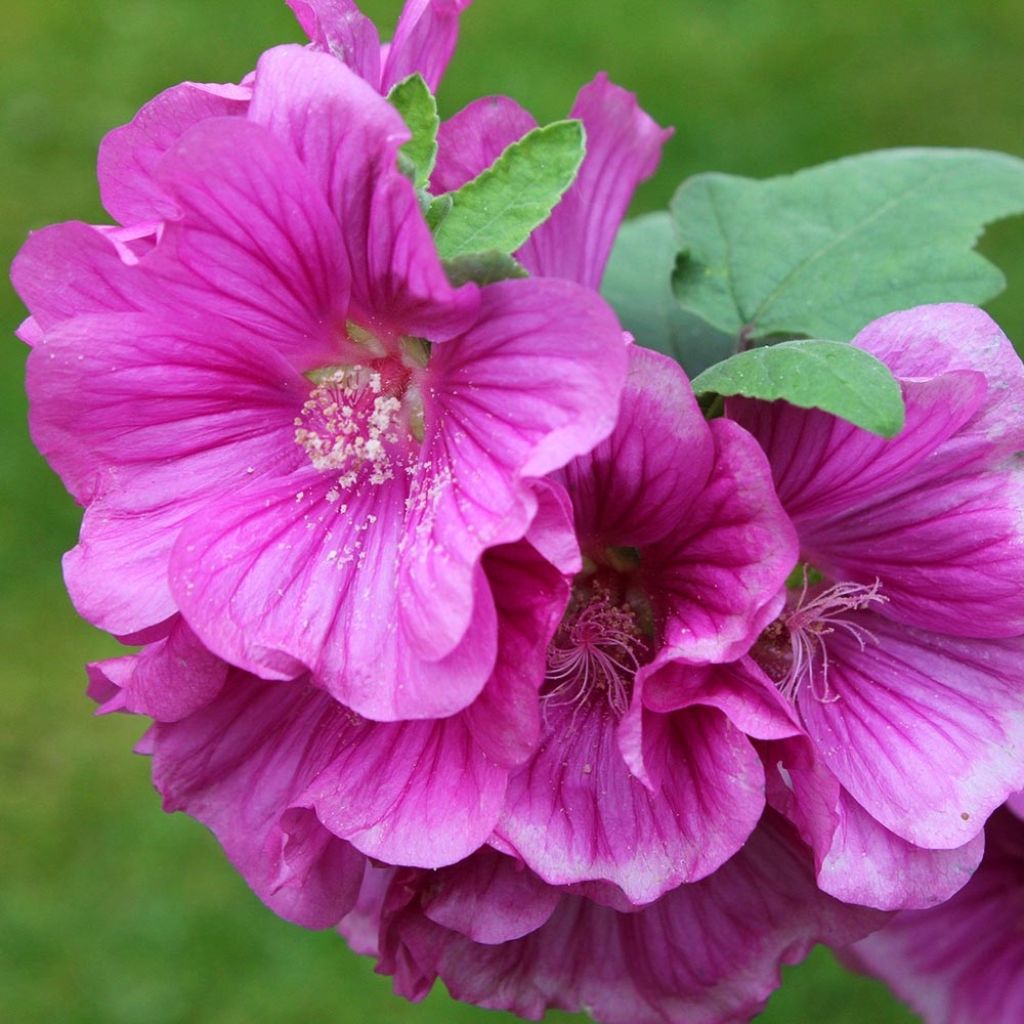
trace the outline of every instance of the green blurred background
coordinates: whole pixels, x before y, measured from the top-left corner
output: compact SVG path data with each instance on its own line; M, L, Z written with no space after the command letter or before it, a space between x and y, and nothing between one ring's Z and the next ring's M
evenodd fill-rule
M59 558L76 537L78 512L27 441L22 381L25 350L12 338L0 347L0 682L3 704L0 731L0 1021L69 1024L214 1024L397 1021L429 1024L512 1019L453 1004L443 993L410 1007L333 935L307 933L274 919L230 869L212 838L190 819L162 815L143 759L129 754L142 723L124 718L92 719L81 663L113 653L115 645L76 620L61 587ZM1024 12L1018 0L861 0L856 4L792 0L478 0L464 19L463 42L440 95L446 114L484 92L511 93L544 120L564 115L579 85L600 68L634 90L659 121L677 127L658 178L640 191L636 211L663 206L681 178L708 168L763 177L862 150L907 144L980 146L1024 154L1020 68L1024 47ZM29 229L63 219L103 220L93 174L96 145L105 130L129 119L145 99L179 80L231 81L249 71L262 48L300 36L282 0L0 0L0 249L8 262ZM761 1021L897 1024L915 1019L873 983L844 973L823 950L792 970ZM991 229L981 248L1007 271L1011 289L992 308L1012 338L1024 339L1024 226L1010 221ZM401 0L366 0L364 7L390 34ZM0 293L5 334L24 314L6 281Z

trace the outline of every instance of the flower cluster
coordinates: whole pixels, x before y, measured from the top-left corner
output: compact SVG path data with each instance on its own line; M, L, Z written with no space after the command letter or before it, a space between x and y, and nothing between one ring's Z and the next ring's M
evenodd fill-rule
M153 719L142 743L166 806L204 821L257 894L279 915L310 928L335 927L415 1000L441 978L455 997L539 1019L547 1008L586 1009L603 1023L748 1020L777 985L778 971L821 941L843 947L883 925L890 911L958 914L1003 867L999 849L946 910L923 911L960 891L982 862L985 822L1024 782L1024 530L1021 523L1024 369L1000 330L977 308L942 304L893 314L869 325L852 343L884 363L900 382L908 415L901 434L887 441L820 410L737 397L709 420L676 362L632 343L596 290L634 187L654 171L667 133L603 75L581 90L571 114L586 127L587 155L574 185L516 255L528 277L452 285L417 190L398 164L410 130L384 94L413 72L434 89L454 46L463 0L409 0L389 47L349 0L292 0L310 45L272 48L241 85L180 85L158 96L100 147L100 194L116 225L58 224L31 235L12 271L31 316L24 322L33 439L85 511L79 544L65 557L66 584L81 615L140 651L90 666L90 692L103 708ZM535 126L511 99L485 98L441 125L429 193L456 192ZM913 937L916 915L860 946L864 963L889 962Z

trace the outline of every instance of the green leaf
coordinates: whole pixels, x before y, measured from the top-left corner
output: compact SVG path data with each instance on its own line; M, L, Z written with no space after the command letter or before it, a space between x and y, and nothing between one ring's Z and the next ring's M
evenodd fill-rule
M508 279L529 277L527 271L510 255L493 250L488 252L463 255L442 263L451 286L457 287L471 281L481 285L489 284Z
M450 195L452 207L436 229L435 241L442 259L453 259L463 255L493 251L512 253L524 243L532 231L549 217L555 205L574 180L585 155L585 133L581 121L571 120L558 122L536 129L508 147L491 167Z
M679 304L723 330L750 339L779 333L848 340L869 321L894 310L937 301L984 302L999 293L1006 283L1000 271L972 249L986 223L1024 211L1024 161L1013 156L977 150L901 149L852 157L782 177L760 181L719 174L702 174L682 184L670 207L683 250L673 282Z
M402 116L413 137L399 149L399 168L412 179L416 188L421 189L426 187L435 164L437 152L437 135L440 122L435 99L422 77L417 73L396 84L389 93L388 100Z
M692 383L697 395L712 393L724 396L740 395L769 401L784 400L799 407L821 409L882 437L894 437L902 430L905 410L899 385L886 366L867 352L843 342L812 340L799 340L741 352L703 372Z
M620 230L603 279L601 292L615 310L624 328L633 335L637 343L676 359L691 377L731 354L735 348L735 338L717 330L696 316L680 308L672 293L671 276L678 248L669 214L660 211L625 222Z

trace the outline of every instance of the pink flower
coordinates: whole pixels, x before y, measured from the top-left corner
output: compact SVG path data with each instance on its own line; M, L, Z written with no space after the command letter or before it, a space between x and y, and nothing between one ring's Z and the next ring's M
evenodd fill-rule
M1022 480L1018 453L1024 445L1024 369L1008 341L985 313L971 307L944 304L893 314L870 324L853 343L884 361L901 381L907 406L906 427L889 442L819 412L744 400L729 401L726 412L759 440L768 456L780 499L796 526L809 576L760 639L741 672L770 678L794 703L811 744L788 740L767 751L773 800L790 814L816 852L821 886L842 899L890 909L924 907L945 899L967 882L982 854L982 828L990 813L1024 782L1024 565Z
M394 975L396 991L412 1000L422 999L439 977L455 998L539 1020L547 1009L585 1010L600 1024L664 1024L670 1020L696 1024L740 1024L758 1012L778 983L778 965L802 960L815 941L849 942L880 924L878 913L845 906L818 891L806 851L783 822L769 815L737 856L704 881L678 887L642 909L616 908L548 885L510 858L488 849L453 867L432 873L367 866L358 905L338 926L359 952L380 956L378 972Z
M472 704L493 672L497 647L497 614L481 561L486 550L521 539L539 510L532 481L594 446L613 426L626 357L614 315L596 295L568 282L536 279L450 288L409 182L395 170L396 150L408 136L400 117L371 87L330 56L290 46L269 51L259 62L245 117L207 117L186 131L159 163L154 175L175 207L147 239L78 224L58 225L31 236L12 272L40 335L28 364L35 441L86 510L80 543L64 562L69 589L82 615L114 634L150 641L165 634L178 611L212 653L263 678L291 679L311 670L317 684L360 714L382 720L447 716Z
M882 979L929 1024L1016 1024L1024 1018L1024 851L1024 823L1007 810L997 811L987 823L985 857L975 876L951 900L930 910L900 912L887 926L851 948L844 957L855 967Z
M727 663L744 654L779 609L780 592L797 556L795 536L773 492L767 462L751 436L731 422L706 423L679 366L655 353L634 347L619 420L611 437L552 477L571 499L583 570L575 574L568 610L548 650L542 701L543 735L535 757L512 776L495 840L500 849L515 854L550 885L597 883L597 892L619 891L629 903L647 904L676 886L705 877L741 849L764 810L764 771L751 737L774 740L799 730L771 686L715 685L706 666Z

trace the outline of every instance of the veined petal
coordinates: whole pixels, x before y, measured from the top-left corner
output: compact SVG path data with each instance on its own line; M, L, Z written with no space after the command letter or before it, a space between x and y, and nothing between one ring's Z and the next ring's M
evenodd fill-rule
M798 557L798 544L791 523L776 498L765 457L750 434L728 420L714 420L711 425L716 451L714 465L706 486L690 504L676 529L662 541L644 548L640 565L646 588L656 598L658 614L662 621L661 650L668 656L695 663L731 661L745 655L761 631L778 613L778 596Z
M174 217L177 211L174 203L153 175L165 153L174 147L182 135L192 126L209 117L244 116L252 91L244 86L186 82L167 89L141 108L132 121L109 132L101 142L98 159L98 174L101 198L105 207L114 219L125 225Z
M308 668L321 686L358 713L379 720L444 717L462 709L476 698L494 669L498 625L489 588L479 565L468 580L469 620L447 654L432 660L420 658L409 643L398 603L402 540L408 531L406 516L408 484L404 474L380 484L357 481L351 489L339 490L335 477L308 468L219 500L207 515L194 517L182 532L171 559L172 590L191 625L211 649L233 663L270 678L292 678ZM421 612L425 623L435 611L426 607Z
M293 420L305 383L280 356L226 322L212 337L206 327L184 320L174 324L156 317L126 314L75 318L48 333L31 353L28 365L30 422L36 443L74 495L88 505L78 546L65 557L66 580L76 606L84 617L119 636L136 633L168 618L177 610L169 591L167 577L170 550L183 523L218 494L237 491L266 474L285 471L303 455L293 441Z
M632 345L628 348L629 370L614 432L606 439L553 476L566 487L572 501L577 532L582 547L639 546L658 541L677 530L689 507L706 485L714 459L715 442L683 371L673 359Z
M643 728L644 756L661 788L652 793L630 773L618 748L615 721L599 701L573 707L549 704L544 708L546 737L534 759L510 779L505 811L496 831L536 873L553 885L598 880L615 883L633 904L648 903L683 882L691 882L710 874L739 849L755 826L763 808L763 771L751 744L717 710L698 708L668 716L650 715Z
M475 942L490 945L507 942L527 935L546 923L562 898L559 890L545 884L520 862L485 847L470 858L440 873L432 890L424 893L421 902L422 913L430 920Z
M80 315L144 310L151 297L150 286L135 269L123 261L113 240L103 230L81 222L64 222L32 232L12 263L11 278L15 289L32 314L34 344L38 344L39 336L62 322Z
M326 830L311 812L295 805L297 796L330 760L337 737L333 722L348 717L332 701L301 684L268 684L235 672L216 701L180 722L157 724L150 732L154 782L168 811L183 810L212 829L231 860L260 897L281 916L308 927L329 927L354 907L362 878L364 857Z
M581 90L569 116L582 120L587 135L586 157L576 180L547 221L536 230L518 254L520 261L535 275L565 278L598 289L616 236L637 185L651 176L659 163L662 147L673 131L662 129L639 107L635 95L613 84L603 73Z
M98 713L117 711L145 715L159 721L172 722L181 720L206 706L215 698L227 681L229 666L206 650L179 615L173 620L167 637L147 646L137 654L92 664L88 668L91 694L103 702Z
M364 724L346 745L342 746L297 801L315 810L319 820L334 834L351 842L356 848L375 859L392 864L434 868L457 862L481 846L495 825L502 806L508 773L489 759L475 743L463 715L435 721ZM345 717L345 709L337 708L337 716Z
M981 832L961 847L949 850L924 849L906 841L885 828L844 791L839 791L839 822L818 871L818 882L822 890L845 902L887 910L901 910L932 906L943 902L966 885L980 863L984 849L984 836Z
M382 75L381 91L386 94L396 84L415 72L421 74L431 91L436 92L457 43L460 15L470 4L472 0L406 0L393 39L388 47Z
M977 307L964 304L949 303L923 306L891 314L874 321L862 330L853 343L883 361L900 378L923 378L961 370L983 373L989 385L984 404L961 439L962 444L970 437L981 453L997 460L1024 446L1024 366L1010 341L987 313Z
M859 613L846 618L860 630L860 637L838 627L828 639L828 686L837 699L823 702L805 685L799 692L799 708L820 756L851 795L880 824L914 845L931 849L954 849L963 846L979 833L991 812L1024 783L1024 688L1022 678L1022 640L960 640L898 626L875 614Z
M358 75L332 57L293 46L281 46L265 53L259 63L249 119L266 127L296 152L317 192L326 199L340 226L339 252L347 253L352 280L352 304L346 315L366 329L385 336L414 335L441 342L470 327L475 318L479 300L475 284L453 289L448 283L410 181L396 170L397 149L410 135L399 113Z
M233 319L257 331L302 370L342 361L348 342L345 327L348 310L349 271L335 218L299 160L265 128L239 118L211 118L200 123L186 133L160 164L156 175L181 209L181 219L168 224L160 244L139 266L164 289L164 308Z
M799 409L784 402L769 403L743 398L727 400L727 413L755 436L768 456L777 492L787 512L803 532L830 516L849 513L910 489L916 472L916 486L947 471L947 462L934 459L934 454L971 420L985 401L986 383L982 374L968 370L956 370L928 380L906 380L902 382L906 413L905 427L895 439L885 439L818 410Z
M1024 632L1024 472L1016 455L1001 466L980 467L933 480L917 481L912 473L906 491L850 514L811 524L801 537L808 555L830 578L871 583L877 579L886 601L881 615L920 628L956 636L985 637L1015 637Z
M1019 925L1024 911L1024 887L1021 882L1024 847L1021 822L1001 811L988 823L986 858L969 884L952 899L933 909L900 913L884 928L844 952L844 958L857 968L882 979L930 1024L1015 1024L1024 1017L1024 942Z
M461 866L448 870L435 889L433 877L408 875L394 885L383 910L381 972L394 974L399 993L420 999L439 976L455 998L539 1020L551 1008L586 1011L603 1024L657 1024L684 1020L689 1024L742 1024L758 1012L779 982L778 964L799 962L817 939L843 945L877 927L884 918L875 912L845 906L817 891L804 849L773 816L765 821L740 853L707 880L678 887L650 906L625 914L578 896L564 895L546 923L521 938L487 946L433 921L420 908L417 889L458 901L460 874L465 871L469 892L476 892L475 870Z
M515 767L527 760L535 750L540 738L539 690L545 676L547 645L556 630L568 601L569 582L527 542L495 547L484 553L483 565L494 599L498 620L498 651L494 671L480 695L463 713L474 740L496 763Z

